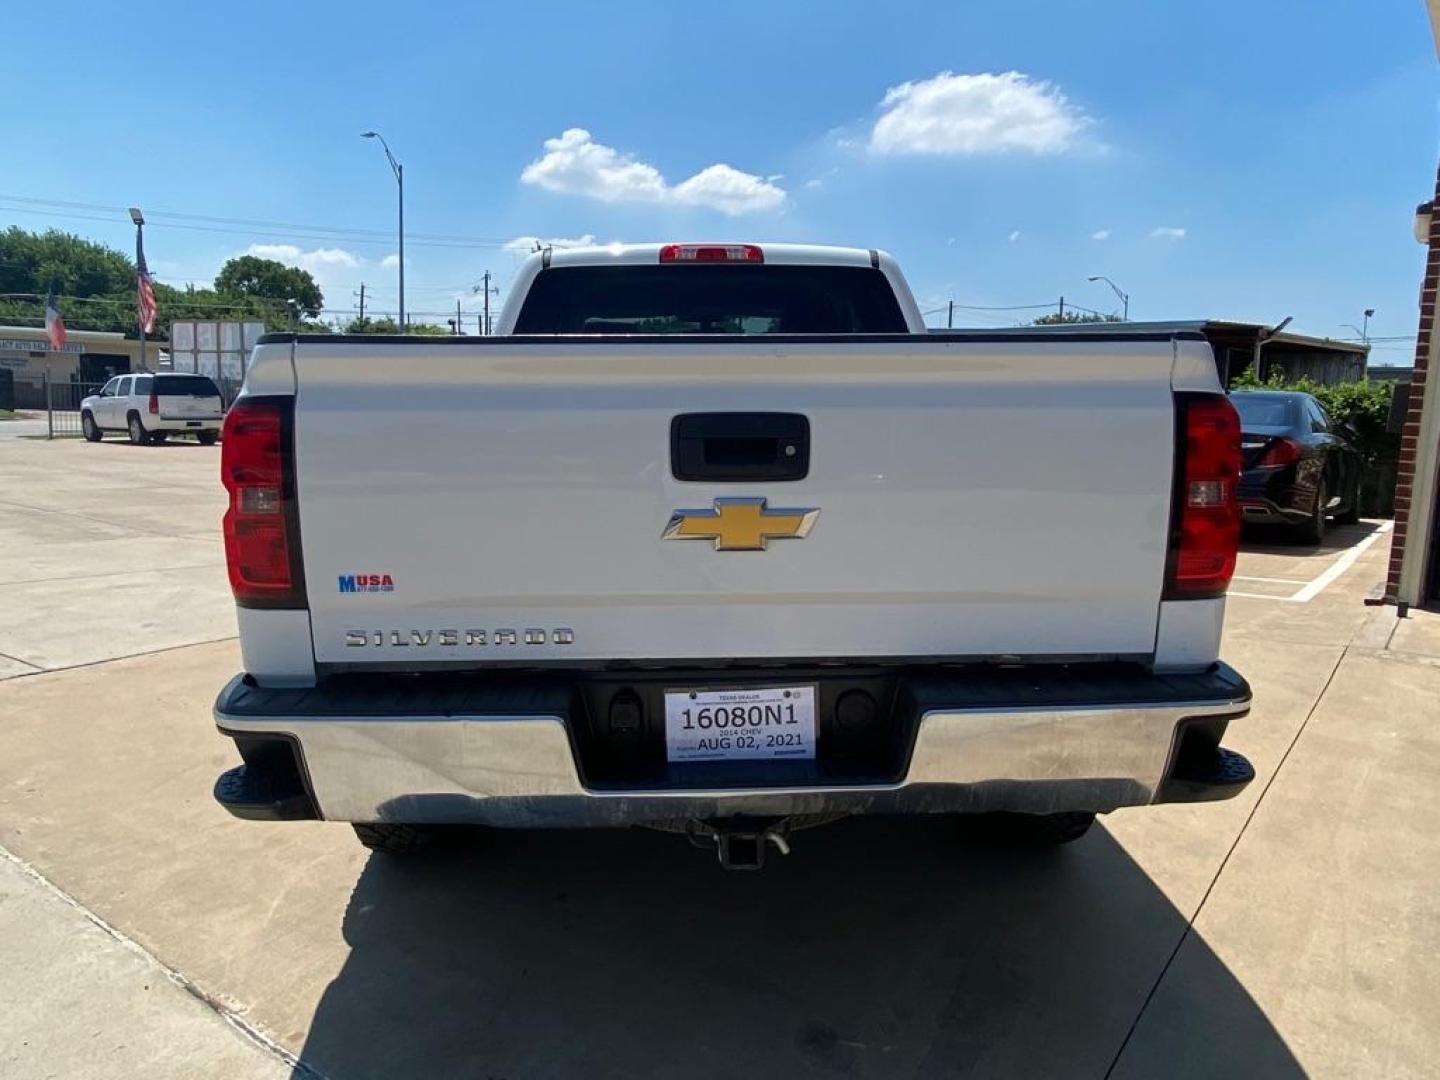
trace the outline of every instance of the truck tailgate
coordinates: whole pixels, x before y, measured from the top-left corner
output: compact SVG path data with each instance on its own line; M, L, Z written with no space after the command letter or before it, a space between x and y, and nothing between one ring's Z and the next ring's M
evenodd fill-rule
M297 495L315 655L319 662L355 664L675 659L1148 655L1154 651L1170 514L1174 427L1170 340L1012 342L890 336L869 340L504 338L450 343L302 343L295 346ZM671 424L676 415L712 412L798 413L809 420L809 467L804 479L756 482L677 480L671 458ZM717 550L711 541L664 538L677 511L715 511L716 499L767 499L766 510L815 512L807 536L770 541L765 550Z

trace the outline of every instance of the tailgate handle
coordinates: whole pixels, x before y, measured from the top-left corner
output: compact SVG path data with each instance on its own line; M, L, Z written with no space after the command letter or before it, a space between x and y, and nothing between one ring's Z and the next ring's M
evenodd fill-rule
M674 478L684 481L787 481L804 479L808 473L810 435L808 418L800 414L764 412L686 413L674 417L671 424L671 461Z

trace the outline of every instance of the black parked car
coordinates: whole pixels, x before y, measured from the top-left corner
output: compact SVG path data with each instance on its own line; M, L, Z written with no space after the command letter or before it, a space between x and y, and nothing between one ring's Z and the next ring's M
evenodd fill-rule
M1315 543L1323 539L1328 514L1341 524L1358 520L1362 479L1362 458L1354 444L1354 431L1336 427L1314 396L1294 391L1245 390L1230 394L1241 420L1243 469L1239 490L1239 501L1245 523L1289 525L1299 538Z

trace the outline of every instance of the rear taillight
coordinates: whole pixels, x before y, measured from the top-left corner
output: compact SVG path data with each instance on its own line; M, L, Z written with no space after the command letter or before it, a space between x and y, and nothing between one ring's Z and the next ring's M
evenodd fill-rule
M305 595L299 557L298 517L295 504L292 459L293 398L242 398L233 405L225 418L222 437L221 478L230 500L223 522L227 567L234 597L244 607L305 607Z
M158 395L152 392L148 400L148 412L153 415L158 415L159 411L158 399Z
M1240 518L1236 491L1241 465L1240 428L1237 412L1226 396L1217 394L1183 393L1176 395L1176 454L1175 485L1165 587L1166 599L1198 599L1223 595L1234 572L1240 532Z
M710 263L721 262L744 263L764 263L763 251L759 246L747 244L734 245L698 244L667 244L660 249L659 263Z
M1261 456L1255 463L1255 467L1275 467L1293 464L1300 460L1302 453L1302 446L1292 439L1278 438L1271 441L1265 448Z

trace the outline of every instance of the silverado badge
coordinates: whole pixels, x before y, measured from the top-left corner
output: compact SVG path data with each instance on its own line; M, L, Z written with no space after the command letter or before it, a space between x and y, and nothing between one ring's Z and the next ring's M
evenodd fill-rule
M770 539L800 539L808 535L818 517L819 509L768 509L765 498L747 497L715 498L712 509L681 510L674 513L664 531L663 539L704 539L713 541L714 551L764 551Z

